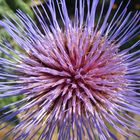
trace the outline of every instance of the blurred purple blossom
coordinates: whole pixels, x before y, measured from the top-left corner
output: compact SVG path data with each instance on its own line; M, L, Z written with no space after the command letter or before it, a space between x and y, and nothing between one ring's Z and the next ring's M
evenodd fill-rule
M30 17L19 10L16 15L19 21L19 23L13 19L5 18L5 21L0 21L0 25L5 28L19 46L21 51L16 49L6 42L1 45L0 50L8 57L4 58L0 58L0 98L7 98L13 96L23 95L22 99L2 107L1 111L10 107L14 108L10 111L5 113L0 116L0 121L5 122L20 114L20 123L15 126L7 133L6 137L11 136L16 140L26 139L31 140L40 131L39 139L51 140L55 130L57 131L58 140L80 140L84 139L91 140L117 140L117 136L114 135L114 129L127 139L129 136L136 135L135 131L140 129L139 125L140 121L133 118L133 114L140 115L140 49L136 49L140 46L140 41L135 42L133 45L125 49L122 47L139 34L140 24L140 11L133 13L126 11L130 1L122 11L122 2L111 19L109 21L114 0L110 0L110 3L104 17L105 0L102 1L102 5L100 11L97 10L99 0L76 0L75 5L74 20L70 19L67 9L65 0L56 0L56 2L49 0L45 3L51 13L49 15L46 11L44 5L40 3L45 16L41 12L37 6L32 8L39 22L38 26ZM63 25L61 28L57 18L56 10L59 12ZM97 11L100 15L96 24L95 20ZM87 11L85 11L85 4L87 7ZM1 128L2 129L11 123ZM54 3L56 3L56 8Z

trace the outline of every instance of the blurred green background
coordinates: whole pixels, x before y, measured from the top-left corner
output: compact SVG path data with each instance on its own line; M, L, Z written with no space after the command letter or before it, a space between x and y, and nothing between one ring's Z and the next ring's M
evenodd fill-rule
M16 20L15 14L17 9L19 9L26 13L34 19L37 24L37 21L33 12L31 8L31 6L34 6L34 3L30 0L0 0L0 20L4 20L4 16L14 18ZM5 30L1 27L0 28L0 42L2 42L5 37L11 44L13 44L13 40L12 39ZM4 99L0 99L0 107L1 107L12 102L16 102L14 101L18 100L22 98L20 97L15 96L10 98ZM128 11L133 11L140 10L140 0L132 0L130 6L129 5ZM72 13L70 12L74 10L74 6L75 0L66 0L70 15ZM113 11L115 11L120 3L123 1L121 0L116 0L115 4L113 6ZM40 7L38 0L34 0L36 4ZM128 1L129 0L124 0L124 5L126 5ZM106 0L106 5L110 4L109 3L109 0ZM1 57L5 57L4 54L3 54L0 52ZM102 0L100 0L100 5L102 2ZM132 44L133 44L133 41L129 43ZM96 12L99 14L101 13ZM42 0L41 0L42 2L44 1ZM16 47L16 46L17 45L13 46ZM137 39L139 38L138 36ZM1 135L0 137L1 139Z

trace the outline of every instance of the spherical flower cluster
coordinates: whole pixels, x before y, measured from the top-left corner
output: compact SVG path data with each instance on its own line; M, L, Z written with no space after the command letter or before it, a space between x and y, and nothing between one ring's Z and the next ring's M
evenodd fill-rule
M103 0L99 12L99 0L75 0L75 7L74 18L70 19L65 0L56 0L56 2L49 0L45 2L50 13L47 12L44 5L40 2L40 6L45 15L42 14L39 8L35 5L33 10L39 23L38 25L27 15L18 10L16 15L18 22L16 20L7 18L3 21L0 21L0 25L5 28L21 49L16 49L7 42L1 43L0 51L7 56L4 58L0 57L0 98L8 98L14 96L18 96L22 95L22 99L2 107L1 111L5 110L10 107L13 109L0 115L0 122L5 122L10 120L19 114L20 122L9 131L5 137L11 136L16 140L26 139L31 140L34 136L39 135L38 140L51 140L56 130L58 140L106 140L117 139L114 133L116 131L126 139L132 135L136 135L135 131L140 129L139 125L140 121L133 118L133 114L140 116L140 50L138 49L140 41L135 42L134 44L124 49L123 46L126 44L140 33L140 12L132 13L127 12L128 3L122 10L122 2L111 19L110 16L114 0L110 0L110 2L107 10L105 10L105 0ZM58 22L58 11L62 21L63 27ZM96 23L95 21L97 12L101 13L100 14ZM5 127L11 123L6 123Z

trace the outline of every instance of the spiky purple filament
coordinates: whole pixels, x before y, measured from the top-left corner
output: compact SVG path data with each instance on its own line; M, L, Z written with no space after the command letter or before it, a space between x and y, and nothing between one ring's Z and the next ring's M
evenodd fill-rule
M11 35L21 48L24 53L13 49L8 43L1 44L0 50L10 58L0 58L0 65L2 65L2 70L0 77L3 80L10 80L5 82L0 82L1 91L0 98L24 94L24 98L20 101L9 104L0 110L4 110L11 106L15 107L11 113L7 112L1 116L1 121L11 120L15 115L22 114L20 117L21 122L12 129L7 135L13 134L13 137L17 140L22 139L32 139L40 130L41 132L39 139L51 139L55 129L58 129L58 140L73 139L82 140L82 137L91 140L95 139L106 140L112 138L116 140L117 139L110 128L108 127L107 122L113 128L126 138L131 135L135 135L134 130L139 130L139 121L132 118L126 111L135 114L140 114L139 94L139 88L140 72L139 67L140 57L139 59L140 51L139 50L131 53L128 53L140 45L140 41L136 42L134 45L127 49L120 51L119 48L139 33L140 24L138 25L140 19L139 17L140 13L136 12L130 21L128 20L131 16L130 12L126 17L126 7L116 19L118 13L120 10L121 4L115 14L113 19L107 24L108 20L114 0L111 0L108 10L101 26L100 27L105 1L103 0L100 17L95 27L95 16L98 0L91 1L89 0L86 1L82 0L79 1L79 8L76 0L74 20L73 23L69 18L65 2L65 0L61 0L61 7L58 0L56 1L62 21L64 25L64 30L61 29L57 21L55 7L53 1L49 0L48 9L49 9L53 20L48 16L42 3L41 6L50 24L49 27L37 6L33 9L44 32L42 34L40 30L32 20L32 19L20 11L18 11L17 16L22 26L21 26L14 20L11 22L8 18L4 22L0 20L0 25L4 26L7 31ZM87 6L87 16L84 12L85 8L84 9L85 2ZM31 133L33 128L36 128L35 132ZM84 24L84 16L86 15L86 19ZM12 23L13 21L18 27L18 28Z

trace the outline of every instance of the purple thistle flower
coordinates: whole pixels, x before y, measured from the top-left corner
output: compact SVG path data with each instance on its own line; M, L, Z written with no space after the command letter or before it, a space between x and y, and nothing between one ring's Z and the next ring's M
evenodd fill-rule
M49 0L46 2L50 15L46 11L44 5L40 3L48 22L47 23L37 6L32 8L40 24L38 27L31 18L19 10L16 15L19 22L12 19L5 18L5 21L0 21L0 25L3 26L20 47L21 51L15 49L7 42L1 44L0 50L8 57L0 58L0 93L0 98L7 98L9 97L23 95L22 99L2 107L0 110L7 110L10 106L13 110L6 112L0 116L0 122L5 122L20 114L20 122L7 133L7 138L10 134L16 140L26 139L30 140L38 133L40 134L38 139L42 139L51 140L56 129L58 140L80 140L84 139L91 140L108 140L112 139L117 140L117 136L115 136L114 131L118 132L126 139L130 136L134 135L139 136L135 134L136 130L140 131L140 120L133 118L133 115L140 115L140 49L136 49L140 46L140 41L135 42L134 44L126 49L123 49L123 46L140 33L140 12L132 13L127 12L128 3L124 9L120 10L122 7L122 2L109 22L112 7L115 0L111 0L104 18L103 14L105 11L105 0L102 1L101 11L96 10L100 0L78 0L75 1L75 11L73 20L69 18L65 0L56 0L57 9L53 0ZM57 18L56 10L58 10L64 27L60 27ZM97 11L100 15L96 24L95 21ZM11 123L7 123L2 129ZM86 5L87 11L84 10Z

